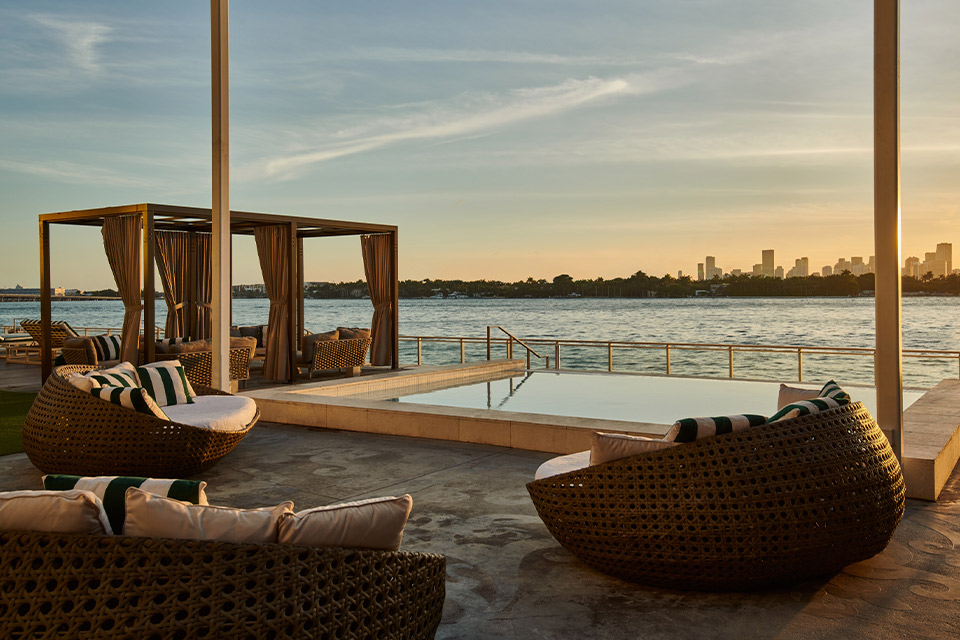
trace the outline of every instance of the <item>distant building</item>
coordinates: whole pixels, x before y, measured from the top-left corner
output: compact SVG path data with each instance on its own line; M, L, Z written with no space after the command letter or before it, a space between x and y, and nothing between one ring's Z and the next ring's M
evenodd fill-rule
M777 266L774 271L774 277L778 279L783 279L784 277L784 271L782 266Z
M760 264L755 264L753 267L752 275L756 277L764 275L763 274L763 267L762 263Z
M807 277L809 274L809 259L805 257L795 259L795 266L788 271L786 275L787 278L796 277Z
M770 249L771 250L762 250L762 275L769 277L775 277L774 259L774 250Z
M924 255L924 260L920 267L920 275L921 277L930 272L934 278L947 275L947 261L938 258L938 252L926 252Z
M734 277L741 276L742 274L742 270L740 269L732 269L730 273L730 275Z
M845 271L851 271L851 263L841 256L836 263L833 268L833 273L837 275L841 274Z
M952 243L939 243L936 247L936 257L937 261L942 261L946 263L945 274L950 274L953 272L952 259Z
M698 271L698 281L703 281L704 279L704 263L698 263L697 267Z
M681 279L683 278L683 274L682 270L678 270L677 275L677 279Z
M714 256L705 256L704 277L707 280L711 280L717 277L722 277L722 269L716 267Z
M833 268L828 265L824 265L821 270L821 274L823 277L827 277L832 275L833 273Z
M912 256L905 259L902 275L907 277L920 278L920 261L918 257Z

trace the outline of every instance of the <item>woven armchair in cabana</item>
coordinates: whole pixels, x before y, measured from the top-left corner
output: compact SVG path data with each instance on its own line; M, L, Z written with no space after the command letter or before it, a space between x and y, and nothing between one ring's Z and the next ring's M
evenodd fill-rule
M835 573L848 564L872 557L886 547L903 514L905 493L900 466L885 436L860 402L827 411L722 435L548 477L526 485L542 521L561 545L594 569L624 579L667 588L715 591L748 589L799 582L804 579Z
M198 351L194 352L159 354L155 355L158 361L178 360L184 368L184 373L192 385L211 386L213 362L212 351ZM250 370L251 350L246 347L237 347L229 349L229 376L231 381L247 381L250 377Z
M433 638L440 620L445 590L445 559L440 555L394 551L353 550L333 547L315 548L276 544L259 544L9 531L0 531L0 638L260 638L291 639L336 638L360 640L375 638L422 640Z
M365 363L367 353L372 341L370 337L353 339L322 341L314 342L315 350L308 371L308 377L312 378L315 373L326 370L334 370L338 369L349 375L358 374L360 367Z
M92 366L68 365L54 369L37 396L26 417L22 431L23 448L32 463L43 472L93 476L100 475L125 475L166 478L189 477L207 470L235 447L259 419L259 411L241 431L221 431L168 421L102 400L71 385L64 377L70 373L91 371ZM230 395L211 388L198 385L194 387L198 395Z

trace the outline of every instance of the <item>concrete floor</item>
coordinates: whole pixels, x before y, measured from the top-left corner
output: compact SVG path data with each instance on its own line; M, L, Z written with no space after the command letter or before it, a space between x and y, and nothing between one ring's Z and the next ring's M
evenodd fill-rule
M688 593L649 588L607 577L583 566L552 539L535 513L524 486L547 454L491 446L338 431L319 431L261 423L235 450L204 476L211 503L251 508L293 499L297 509L363 497L412 493L415 505L404 538L404 550L439 552L448 557L447 596L438 638L605 638L750 638L814 639L821 638L960 638L960 475L955 471L938 503L908 501L906 514L889 547L874 559L853 565L828 580L806 582L787 589L757 593L712 594ZM0 491L40 486L40 474L21 453L0 458Z

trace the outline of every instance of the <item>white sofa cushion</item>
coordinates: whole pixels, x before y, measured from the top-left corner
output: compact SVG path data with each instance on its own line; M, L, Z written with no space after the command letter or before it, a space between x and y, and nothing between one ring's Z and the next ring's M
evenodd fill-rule
M632 456L638 454L680 445L676 442L618 433L594 432L591 437L590 465L596 465Z
M789 386L784 384L780 384L778 396L777 411L781 410L787 405L816 398L820 394L820 389L809 389Z
M38 490L34 491L16 491L0 493L0 530L21 530L63 533L77 533L107 535L111 534L112 530L101 501L93 492L81 490L57 491Z
M546 461L538 468L535 474L535 480L539 480L545 478L584 468L590 466L590 450L561 456Z
M331 546L391 550L398 550L402 540L403 530L412 508L412 498L408 493L400 497L382 497L335 505L318 507L298 512L284 514L280 520L278 530L278 542L306 546Z
M242 509L209 505L197 505L155 495L135 487L128 487L125 497L126 512L123 533L129 536L223 541L243 543L271 543L277 541L277 527L280 517L293 509L293 502L287 501L273 507Z
M183 424L220 431L242 431L253 419L257 411L256 403L250 398L244 396L224 395L204 395L194 398L194 403L189 405L172 405L164 407L164 411L170 420Z

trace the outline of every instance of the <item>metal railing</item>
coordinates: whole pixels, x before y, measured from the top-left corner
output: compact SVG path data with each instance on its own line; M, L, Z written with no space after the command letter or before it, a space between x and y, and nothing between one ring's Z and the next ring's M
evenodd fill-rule
M83 336L98 335L110 335L122 333L122 328L110 327L72 327L78 334ZM14 317L12 325L4 325L2 328L4 333L21 333L26 331L20 326L20 319ZM157 340L164 336L164 329L161 327L155 327L155 331Z
M534 347L542 347L553 352L553 369L562 369L562 352L564 348L583 348L602 349L606 351L606 371L617 372L615 365L614 351L631 350L662 352L662 374L675 376L672 359L679 353L700 352L726 354L726 378L735 378L737 357L753 354L779 354L795 357L797 381L804 381L804 358L812 356L838 356L864 358L875 358L875 349L867 347L841 347L704 343L650 342L584 340L530 338L520 340L498 325L492 325L487 328L487 337L419 336L400 336L400 342L417 342L417 365L423 365L423 343L455 343L459 345L461 363L466 362L466 346L473 344L486 346L486 359L493 358L493 348L500 346L506 349L506 358L512 358L514 341L526 349L527 365L529 370L531 354L543 359L546 368L551 368L550 356L539 354ZM951 360L957 363L957 375L960 379L960 351L923 349L903 349L903 359L920 359ZM491 333L497 328L507 335L499 338ZM756 376L755 370L751 369L751 378ZM619 372L626 372L622 367Z

